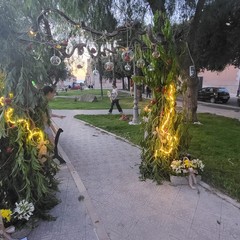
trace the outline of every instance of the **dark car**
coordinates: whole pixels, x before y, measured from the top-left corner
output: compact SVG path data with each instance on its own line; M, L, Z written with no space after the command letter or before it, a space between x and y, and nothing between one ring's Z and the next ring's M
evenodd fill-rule
M210 101L212 103L220 102L225 103L227 103L230 98L230 95L227 89L222 87L207 87L200 89L198 92L198 100L206 101Z

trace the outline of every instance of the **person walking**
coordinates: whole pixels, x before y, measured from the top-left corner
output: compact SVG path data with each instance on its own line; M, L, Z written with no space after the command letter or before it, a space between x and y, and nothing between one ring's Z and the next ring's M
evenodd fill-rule
M109 90L108 93L108 97L109 97L111 102L111 106L109 110L109 114L111 114L114 106L115 104L120 114L124 114L123 113L122 109L119 103L118 92L116 85L112 85L112 89L111 93Z
M151 98L151 88L150 90L149 86L146 86L146 98Z

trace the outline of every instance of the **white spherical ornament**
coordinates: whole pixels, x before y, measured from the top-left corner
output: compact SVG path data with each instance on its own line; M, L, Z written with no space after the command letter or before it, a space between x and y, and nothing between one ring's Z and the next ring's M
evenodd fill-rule
M159 52L155 50L152 54L152 57L155 58L159 58L160 56L160 52Z
M136 63L136 66L139 68L143 68L145 65L145 61L143 59L139 59Z
M95 76L99 74L99 71L96 69L93 70L93 75L95 75Z
M150 63L147 68L147 70L151 72L152 71L154 71L154 66Z
M112 71L114 67L114 66L113 62L106 62L104 66L104 69L107 71Z
M55 55L51 57L50 60L51 64L57 66L61 63L61 59L57 56L55 56Z
M131 70L131 66L127 63L124 67L124 68L126 71L130 71Z
M132 61L134 57L134 54L132 50L127 50L122 53L122 57L123 61L128 62Z

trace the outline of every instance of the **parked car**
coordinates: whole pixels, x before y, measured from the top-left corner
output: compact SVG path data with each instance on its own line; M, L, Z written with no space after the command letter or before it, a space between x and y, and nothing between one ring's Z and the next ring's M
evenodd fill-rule
M227 89L222 87L207 87L200 89L198 92L198 100L206 101L210 101L212 103L220 102L225 103L227 103L230 98L230 95Z

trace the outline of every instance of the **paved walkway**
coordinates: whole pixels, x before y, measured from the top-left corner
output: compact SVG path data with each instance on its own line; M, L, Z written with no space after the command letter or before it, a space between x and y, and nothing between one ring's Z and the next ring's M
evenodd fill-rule
M58 176L61 180L59 198L63 201L51 211L54 216L58 217L56 221L40 223L27 238L31 240L129 240L234 240L240 239L240 205L233 200L212 190L204 183L199 188L201 194L187 186L173 186L168 182L158 185L150 180L144 181L139 180L140 149L133 145L101 130L92 127L72 117L77 114L83 114L87 111L76 110L60 111L54 111L67 116L64 120L57 119L56 123L64 130L60 139L61 146L60 150L67 164L62 166ZM91 111L91 113L107 113L103 111Z

